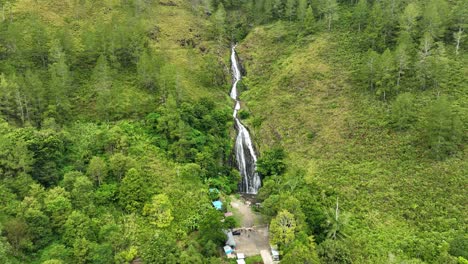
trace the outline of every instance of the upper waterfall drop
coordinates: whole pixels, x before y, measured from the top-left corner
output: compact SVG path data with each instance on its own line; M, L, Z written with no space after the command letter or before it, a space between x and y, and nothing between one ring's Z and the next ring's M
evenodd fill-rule
M241 123L237 116L238 112L241 107L240 101L238 99L239 93L238 95L237 84L242 78L237 59L234 45L231 50L231 57L233 81L233 85L229 96L235 101L235 105L233 115L238 133L236 139L234 151L239 171L241 175L241 180L240 191L249 194L256 194L261 185L261 180L259 175L256 170L256 166L257 158L251 138L250 134L246 127Z

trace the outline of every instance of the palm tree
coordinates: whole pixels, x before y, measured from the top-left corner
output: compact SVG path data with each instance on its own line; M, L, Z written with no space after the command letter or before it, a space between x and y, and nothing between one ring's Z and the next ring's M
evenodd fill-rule
M335 208L331 208L326 212L327 218L326 224L327 226L327 238L330 238L334 240L338 239L342 239L346 237L347 236L345 232L345 230L349 222L349 214L340 212L338 198L337 199Z

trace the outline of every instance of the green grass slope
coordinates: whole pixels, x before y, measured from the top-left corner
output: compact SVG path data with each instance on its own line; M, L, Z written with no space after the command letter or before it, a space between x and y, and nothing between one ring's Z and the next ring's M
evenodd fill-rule
M416 128L403 132L395 131L390 124L391 102L378 100L352 79L352 74L356 71L360 56L352 37L344 33L321 33L305 37L297 37L295 26L284 22L279 22L254 28L237 49L247 73L244 83L248 88L241 96L252 115L246 120L261 153L278 144L287 152L287 164L291 172L296 168L302 168L301 180L307 184L316 185L325 193L334 193L333 197L324 198L325 207L333 207L334 199L339 198L341 211L350 213L350 221L346 229L348 236L346 240L353 253L351 258L356 263L392 263L400 259L424 259L432 263L441 254L444 243L449 243L457 236L466 232L466 208L468 164L466 158L467 148L443 161L432 160L420 142L420 131ZM460 116L467 117L466 90L442 90L460 107ZM437 91L415 91L418 116L422 116L429 101L437 97Z

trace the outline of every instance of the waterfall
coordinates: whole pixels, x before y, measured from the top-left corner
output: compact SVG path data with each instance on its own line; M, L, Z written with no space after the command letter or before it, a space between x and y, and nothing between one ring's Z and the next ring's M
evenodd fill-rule
M240 191L249 194L256 194L261 185L260 177L256 171L256 164L257 158L249 132L245 126L240 121L237 116L238 112L241 107L240 102L238 99L239 93L238 95L237 85L241 78L242 77L240 72L235 50L235 46L232 46L231 57L233 81L233 85L229 96L235 101L235 105L233 115L235 122L237 133L234 150L239 171L241 175L241 180Z

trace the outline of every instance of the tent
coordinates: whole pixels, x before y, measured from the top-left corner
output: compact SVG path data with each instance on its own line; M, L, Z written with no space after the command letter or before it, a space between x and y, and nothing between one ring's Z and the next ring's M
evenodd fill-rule
M222 210L222 205L223 205L221 201L217 200L218 201L213 201L212 203L214 207L218 210Z
M227 255L233 253L233 249L229 246L228 245L223 247L224 251Z
M225 244L230 246L232 247L236 247L236 243L234 239L234 237L232 233L233 232L228 231L230 232L225 232L225 233L227 236L227 240Z

